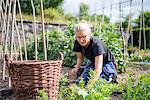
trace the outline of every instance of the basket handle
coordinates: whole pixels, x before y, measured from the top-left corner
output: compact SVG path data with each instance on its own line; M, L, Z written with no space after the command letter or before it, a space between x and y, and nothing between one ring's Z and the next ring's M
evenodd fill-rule
M10 63L12 63L12 59L11 61L7 54L5 54L5 59L7 67L10 67Z
M64 57L62 52L60 52L59 51L57 60L64 60Z

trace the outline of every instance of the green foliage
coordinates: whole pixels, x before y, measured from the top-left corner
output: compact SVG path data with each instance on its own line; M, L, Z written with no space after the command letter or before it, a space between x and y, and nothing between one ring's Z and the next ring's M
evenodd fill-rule
M54 8L58 8L59 5L63 3L64 0L43 0L43 3L44 9L50 8L50 7ZM32 12L31 0L20 0L20 4L22 11L22 12L31 14ZM40 0L33 0L33 1L35 8L35 13L38 14L40 13Z
M73 67L75 65L76 59L75 53L72 51L74 44L74 39L73 24L70 24L70 22L67 28L67 31L65 32L60 32L56 31L48 32L47 35L47 52L48 58L49 60L53 60L57 58L57 56L58 52L62 52L64 55L64 66L69 67ZM42 39L42 35L39 35L38 38L38 59L40 60L44 60L43 43ZM30 42L28 45L27 51L28 53L28 59L33 60L35 59L35 46L34 42Z
M32 13L32 9L31 0L20 0L20 5L22 12L30 14ZM40 2L39 0L33 0L34 5L35 9L35 13L38 14L40 13L40 4L39 6ZM18 7L17 6L17 8L18 8Z
M125 87L126 92L122 95L122 99L125 100L149 100L150 98L150 73L148 73L146 74L141 76L136 84L135 83L132 77L131 78L131 74L128 78L128 81L126 82Z
M79 16L80 20L85 20L86 19L87 20L89 16L88 13L89 7L87 3L81 3L80 6Z
M65 1L63 0L44 0L44 8L50 8L48 7L57 8Z
M74 83L71 88L63 88L63 90L60 90L59 98L60 97L62 97L58 99L61 100L105 100L103 99L108 100L110 100L110 95L111 97L112 92L117 91L121 91L121 89L119 85L117 84L107 84L105 80L99 79L100 80L93 82L90 78L89 83L89 84L93 84L91 86L91 88L90 88L86 90L85 91L85 86L83 81L82 79L77 87ZM95 72L92 72L91 75L95 75L93 73ZM61 85L63 84L61 84L60 87L65 87ZM63 80L62 78L61 80Z
M113 54L115 58L115 62L116 61L119 73L121 73L124 69L125 71L126 66L124 66L125 64L123 56L123 51L122 53L123 49L123 44L122 39L120 35L121 35L119 31L118 32L117 27L107 24L108 25L103 25L101 26L101 30L98 30L98 27L96 31L95 29L94 35L102 39Z
M73 67L76 63L76 57L75 52L72 51L74 44L74 22L69 22L67 26L67 28L65 32L66 36L66 40L67 38L66 43L67 44L64 50L65 59L64 60L64 64L69 67Z
M68 82L67 76L66 78L62 73L60 81L59 93L59 97L58 95L59 100L64 100L62 99L66 100L64 98L69 96L68 90L69 92L69 90L66 86Z
M145 27L150 27L150 12L147 11L142 13L144 13L144 19ZM139 25L136 27L140 28L140 19L142 15L140 14L138 18L138 19L135 20L135 22Z
M132 21L129 23L129 22L130 15L128 15L124 17L124 21L122 22L122 26L126 31L128 27L130 29L131 29L132 25L131 27L130 24L131 22L132 24L133 22L133 20L131 18L130 21ZM128 24L129 24L130 25L128 26ZM131 16L132 18L132 14Z
M45 9L44 12L45 17L47 17L51 19L59 19L64 15L60 12L62 11L57 10L59 9L53 8L47 8L49 9Z
M68 67L73 67L76 62L76 56L74 52L72 51L74 44L74 22L70 22L72 23L68 23L67 28L65 32L60 32L56 31L50 32L47 33L47 43L48 43L47 47L48 55L48 59L55 59L58 52L62 52L64 55L64 65ZM101 28L101 32L96 31L95 30L94 35L102 39L106 44L112 52L113 53L115 57L115 61L117 62L119 72L121 72L123 68L125 69L123 58L122 47L122 41L120 37L120 35L115 27L110 25L103 25ZM43 46L42 40L42 36L41 34L38 38L38 56L39 60L43 60L44 59ZM34 42L30 43L32 44L29 44L27 49L28 53L28 59L35 59L35 53L34 46Z
M93 14L91 17L91 21L93 21L94 23L96 17L97 21L98 22L102 22L103 15L101 15ZM105 15L104 16L104 21L105 23L109 23L110 18Z
M130 55L130 59L128 60L133 61L139 61L150 62L150 55L149 57L150 53L149 54L150 50L149 49L143 50L142 49L140 50L137 48L132 48L136 50L131 54Z
M76 20L78 20L74 17L76 16L74 16L70 13L66 13L68 14L65 14L65 19L69 21Z
M66 87L67 83L67 78L63 76L61 79L60 84L59 100L110 100L111 98L112 93L116 92L123 93L121 94L120 95L120 99L123 100L149 100L150 98L150 73L145 74L139 77L139 79L135 80L135 78L133 78L133 73L128 73L128 78L126 79L122 79L126 82L125 83L119 84L113 84L111 83L107 84L105 80L101 79L98 80L94 82L90 79L89 82L89 84L92 84L90 88L89 89L85 89L83 79L79 84L81 85L77 86L74 83L71 88ZM93 73L90 75L94 75Z
M38 93L37 100L48 100L48 96L46 92L42 89L43 90L39 90Z

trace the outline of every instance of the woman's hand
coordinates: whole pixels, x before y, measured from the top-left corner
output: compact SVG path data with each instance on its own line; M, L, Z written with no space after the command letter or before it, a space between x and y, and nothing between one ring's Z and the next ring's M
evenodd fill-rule
M77 73L77 72L79 68L76 64L74 67L76 67L72 69L71 72L73 74Z

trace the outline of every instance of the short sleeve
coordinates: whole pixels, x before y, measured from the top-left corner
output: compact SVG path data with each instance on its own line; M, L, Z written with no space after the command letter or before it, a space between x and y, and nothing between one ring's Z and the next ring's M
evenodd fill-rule
M99 56L97 55L105 54L104 44L101 42L97 43L93 48L93 51L94 57Z
M81 52L82 51L82 47L78 42L76 39L74 43L73 51L77 52Z

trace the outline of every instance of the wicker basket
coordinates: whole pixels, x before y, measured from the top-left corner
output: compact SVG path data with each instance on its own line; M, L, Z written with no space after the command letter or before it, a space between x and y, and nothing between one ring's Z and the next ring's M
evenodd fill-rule
M9 73L12 81L12 83L11 83L15 93L16 97L17 100L35 100L37 95L37 91L40 89L44 89L47 94L48 94L49 100L57 100L59 88L59 82L62 66L62 64L63 60L47 61L11 61L6 59L7 65L9 69ZM61 57L63 58L63 56L61 53Z

